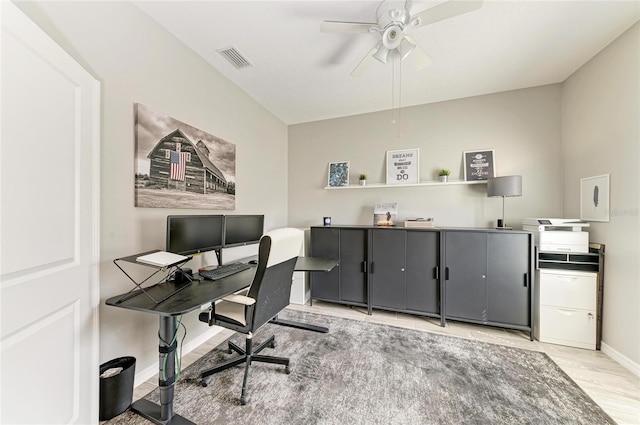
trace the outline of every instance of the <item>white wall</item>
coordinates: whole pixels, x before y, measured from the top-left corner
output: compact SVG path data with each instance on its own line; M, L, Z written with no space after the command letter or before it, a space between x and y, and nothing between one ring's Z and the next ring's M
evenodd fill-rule
M561 88L559 84L405 108L400 111L401 138L390 120L393 112L387 111L289 126L289 222L295 226L321 225L322 216L331 216L335 224L372 224L374 203L399 202L398 218L433 217L437 226L494 227L502 212L501 198L487 198L486 185L461 185L414 187L390 187L358 190L326 190L328 162L350 160L350 183L357 185L359 173L368 173L368 183L385 183L385 150L420 148L420 180L437 180L437 169L447 168L452 171L451 180L463 180L462 151L489 148L495 149L497 175L519 174L523 176L523 197L506 198L506 222L520 229L523 217L562 216L561 127Z
M126 278L112 263L112 259L151 249L165 247L165 216L172 214L265 213L265 229L287 225L287 129L285 125L129 2L20 2L16 4L102 83L101 152L101 300L130 290L131 285ZM142 102L154 110L168 115L236 144L237 150L236 178L237 190L236 211L147 209L134 207L134 105ZM157 341L158 320L156 316L102 305L100 309L100 362L123 355L132 355L138 359L138 372L157 363ZM183 319L188 331L185 345L210 329L197 320L197 313L191 313ZM151 269L134 266L131 272L138 278Z
M606 244L603 326L603 351L610 350L610 355L640 375L640 135L640 24L636 24L571 76L563 85L563 131L564 209L567 216L580 216L580 178L610 173L610 223L592 222L590 230L590 240Z

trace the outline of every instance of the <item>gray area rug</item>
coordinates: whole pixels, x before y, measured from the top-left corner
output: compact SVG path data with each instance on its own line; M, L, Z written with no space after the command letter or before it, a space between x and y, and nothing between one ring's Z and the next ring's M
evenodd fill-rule
M226 353L226 342L184 370L177 385L174 411L198 424L306 424L310 425L377 424L609 424L616 423L544 353L381 325L295 311L285 311L280 317L328 326L331 332L323 334L268 324L253 337L256 344L275 333L278 346L274 349L266 348L263 353L291 357L293 371L287 376L282 366L254 362L249 375L250 402L245 407L239 404L244 366L239 366L208 378L208 387L199 386L198 372L232 356ZM150 424L141 416L128 411L111 420L109 424ZM235 334L230 340L244 347L243 335ZM145 397L158 403L158 389Z

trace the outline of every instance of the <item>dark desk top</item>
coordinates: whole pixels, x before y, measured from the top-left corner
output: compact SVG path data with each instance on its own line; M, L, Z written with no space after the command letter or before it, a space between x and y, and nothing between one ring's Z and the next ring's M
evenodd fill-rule
M328 272L338 265L339 261L338 259L332 259L317 257L299 257L296 263L295 267L295 271L309 271Z
M197 309L201 306L225 297L251 285L256 267L252 268L216 281L208 280L194 281L184 287L171 281L163 282L145 289L154 299L160 300L175 292L177 292L158 304L142 292L119 303L126 294L121 294L110 298L105 301L107 305L166 316L177 316ZM338 264L339 260L314 257L299 257L295 267L295 271L330 271Z
M202 306L236 292L250 285L255 273L255 267L216 281L209 280L193 281L184 288L170 281L163 282L145 289L153 298L160 300L179 289L181 290L164 301L157 304L145 294L141 293L122 302L118 302L125 294L118 295L107 299L105 303L112 306L134 310L153 313L166 316L177 316L197 309Z

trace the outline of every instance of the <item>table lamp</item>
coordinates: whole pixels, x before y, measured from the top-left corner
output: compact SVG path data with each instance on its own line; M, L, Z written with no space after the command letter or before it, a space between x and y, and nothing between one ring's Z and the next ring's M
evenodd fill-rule
M506 176L491 178L487 179L487 193L489 197L502 197L502 219L498 221L497 229L502 229L506 230L511 229L511 227L507 227L505 221L505 210L504 206L505 204L504 197L522 196L522 176L515 175L513 176Z

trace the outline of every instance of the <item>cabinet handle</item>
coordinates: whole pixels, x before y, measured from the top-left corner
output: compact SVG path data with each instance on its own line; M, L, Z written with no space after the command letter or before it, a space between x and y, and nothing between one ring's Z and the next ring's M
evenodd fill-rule
M449 280L449 268L447 267L445 267L445 280Z
M369 273L372 274L374 273L374 262L371 262L369 266Z
M527 287L528 285L528 273L525 273L524 276L524 287Z
M435 266L434 269L434 271L433 278L437 280L438 278L439 280L439 266Z
M367 273L367 262L365 259L362 264L362 268L364 273Z
M406 270L403 268L401 268L401 272L404 272Z

